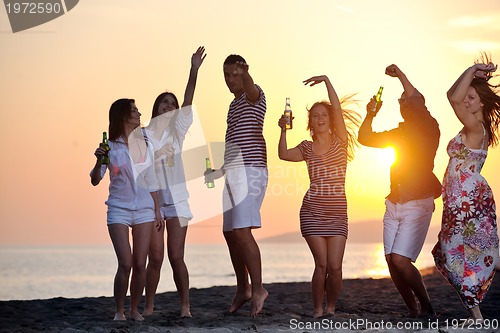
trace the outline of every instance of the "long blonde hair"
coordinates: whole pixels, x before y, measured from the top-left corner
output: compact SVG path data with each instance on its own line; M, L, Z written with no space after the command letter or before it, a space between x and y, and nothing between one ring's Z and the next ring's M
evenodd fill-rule
M342 112L347 132L347 160L351 162L354 157L354 151L359 145L357 138L357 131L361 124L361 116L355 111L346 107L352 104L357 104L357 100L353 98L355 94L343 96L340 101ZM307 109L308 113L308 119L307 130L311 130L311 110L318 105L324 105L328 111L329 119L329 127L332 131L332 135L338 136L335 129L333 115L334 110L332 105L329 101L323 100L324 101L315 102L311 107ZM313 141L315 138L314 132L312 135Z

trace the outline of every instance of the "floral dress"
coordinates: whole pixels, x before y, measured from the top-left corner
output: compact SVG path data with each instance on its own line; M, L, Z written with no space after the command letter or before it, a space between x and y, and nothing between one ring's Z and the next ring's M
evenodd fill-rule
M465 306L469 308L477 306L483 299L492 282L498 258L498 239L495 208L495 204L492 191L487 182L480 173L487 156L487 149L484 149L486 131L483 137L482 149L468 149L461 140L461 132L449 142L447 149L450 160L444 177L442 190L443 200L443 207L442 226L438 237L438 241L432 252L437 268L456 290Z

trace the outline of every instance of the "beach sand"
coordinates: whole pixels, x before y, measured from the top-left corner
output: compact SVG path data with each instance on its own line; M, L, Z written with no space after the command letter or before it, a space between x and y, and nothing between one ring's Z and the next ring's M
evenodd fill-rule
M309 282L264 284L269 294L262 313L256 318L249 318L249 304L245 304L235 315L225 312L231 301L235 290L235 286L219 286L203 289L190 289L192 318L180 319L179 314L179 299L175 292L162 293L157 296L155 314L142 322L127 321L119 322L112 321L114 313L113 297L81 298L77 299L57 298L45 300L13 301L0 301L0 332L61 332L65 333L96 332L124 333L129 332L263 332L406 332L500 332L500 328L480 329L465 326L454 329L453 324L461 324L453 319L464 319L468 317L468 313L461 304L456 293L435 269L426 269L424 279L431 299L438 314L438 318L411 320L405 318L406 308L390 279L357 279L345 280L335 316L311 319L312 305ZM497 275L490 290L481 306L484 317L493 320L500 321L500 276Z

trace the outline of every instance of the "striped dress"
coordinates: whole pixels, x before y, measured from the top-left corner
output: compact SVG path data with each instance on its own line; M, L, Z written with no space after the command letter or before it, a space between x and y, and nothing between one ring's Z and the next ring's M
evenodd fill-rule
M347 142L343 143L339 141L335 136L328 151L321 155L316 155L313 151L311 141L302 141L297 147L301 152L303 157L307 164L310 181L310 186L304 197L300 211L300 227L302 236L319 236L323 237L336 236L343 236L347 238L348 231L347 202L345 192L345 180L347 161Z

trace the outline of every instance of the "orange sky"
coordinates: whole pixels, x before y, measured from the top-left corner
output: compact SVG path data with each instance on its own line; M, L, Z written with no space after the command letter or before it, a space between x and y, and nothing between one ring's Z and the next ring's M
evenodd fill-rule
M278 128L277 121L284 108L285 97L290 97L295 119L295 129L288 134L289 146L308 138L305 108L316 101L327 97L324 86L304 87L301 81L313 75L327 74L340 95L355 93L360 105L356 108L364 117L364 107L380 85L384 86L384 106L374 124L377 131L392 128L401 120L396 101L402 91L399 81L384 75L385 66L396 63L426 98L428 108L440 123L441 141L437 154L435 172L442 179L447 162L446 143L461 129L446 99L446 91L462 71L471 64L481 50L491 51L494 62L500 62L500 2L496 0L464 1L330 1L255 1L242 4L232 1L189 1L181 2L153 1L111 0L107 1L82 1L70 12L55 20L23 32L12 34L4 8L0 10L0 113L3 162L0 167L0 244L78 244L109 243L105 222L108 178L95 188L90 185L89 172L94 162L93 153L107 125L109 105L120 97L135 98L145 124L149 121L154 98L167 88L182 99L187 77L190 57L199 45L205 45L208 55L200 70L194 101L206 142L219 142L224 140L226 112L232 97L225 85L222 73L222 62L229 53L239 53L247 59L253 78L266 92L268 108L265 123L270 179L268 192L262 210L264 227L256 233L259 238L298 230L298 210L307 185L305 163L280 162L277 157ZM348 168L347 185L350 223L383 218L384 199L389 187L389 166L384 151L362 147ZM189 242L220 241L221 217L194 224L188 234ZM496 193L500 193L500 177L494 168L500 164L500 149L491 149L483 173ZM196 210L203 211L214 205L194 197ZM439 223L442 204L438 199L433 223ZM206 192L206 197L217 201L216 191Z

